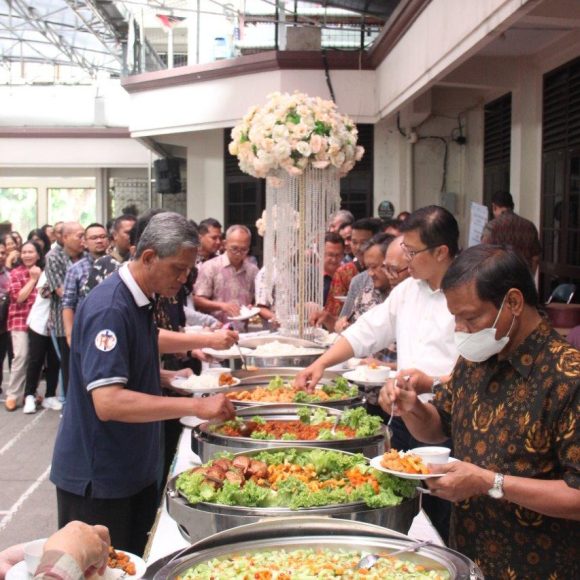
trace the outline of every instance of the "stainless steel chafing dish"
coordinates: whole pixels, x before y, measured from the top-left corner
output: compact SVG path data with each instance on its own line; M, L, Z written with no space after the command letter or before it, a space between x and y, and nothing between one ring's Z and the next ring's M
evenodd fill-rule
M292 520L296 517L312 515L353 520L378 525L406 534L419 510L419 496L404 500L400 505L382 508L371 508L361 501L344 504L334 504L322 507L293 510L289 508L277 507L269 508L259 507L230 506L205 502L191 504L181 495L176 486L178 475L168 481L166 492L168 513L178 523L181 533L188 541L195 542L211 534L254 522L283 518ZM253 455L263 450L244 451L243 455ZM284 450L284 446L276 449Z
M270 368L260 368L253 370L237 370L231 374L242 381L239 386L229 388L224 392L228 393L254 389L260 386L266 386L274 377L279 377L288 382L292 382L296 376L304 368L298 367L274 367ZM315 404L336 409L347 409L364 405L365 401L360 387L358 396L338 400L318 402ZM324 384L342 376L341 373L334 371L325 371L319 383ZM249 406L268 405L273 403L263 403L251 401L234 401L236 407L240 408Z
M274 367L303 367L308 365L315 361L326 349L312 341L297 338L274 335L270 337L258 337L241 339L239 345L246 348L255 349L259 346L276 342L289 345L311 349L316 352L310 354L264 355L253 354L251 353L245 356L246 364L249 365L263 368Z
M291 440L261 440L248 437L235 437L216 433L215 428L223 423L205 422L193 428L192 433L192 447L204 463L212 458L216 453L226 451L236 453L252 449L261 450L278 446L291 444L297 447L324 447L330 449L352 452L359 452L370 458L377 456L384 452L385 443L384 436L385 428L382 424L378 433L374 436L335 440L313 440L307 441ZM248 419L257 415L266 420L298 420L297 410L301 407L307 407L314 410L322 407L314 405L286 404L273 404L256 407L249 407L238 410L237 416L243 419ZM331 417L341 417L342 411L330 408L323 408Z
M266 550L303 548L304 546L340 550L358 549L365 553L386 553L409 546L414 540L396 531L365 523L339 519L331 519L313 516L294 518L290 520L264 521L242 526L205 538L184 550L153 564L147 571L146 578L157 580L174 580L188 569L211 559L249 552L254 553ZM484 577L477 565L466 557L448 548L430 545L422 547L415 553L407 553L400 556L404 560L422 564L430 569L446 573L451 580L482 580Z

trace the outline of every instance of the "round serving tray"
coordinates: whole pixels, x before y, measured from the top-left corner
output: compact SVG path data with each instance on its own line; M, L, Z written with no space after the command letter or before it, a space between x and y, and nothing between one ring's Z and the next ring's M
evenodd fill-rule
M309 448L323 446L329 449L360 453L370 458L380 455L384 452L385 444L385 425L381 426L379 432L372 436L347 439L327 440L308 440L304 441L296 440L261 440L248 437L237 437L220 434L215 432L215 427L223 424L208 421L195 426L192 431L192 447L204 463L214 457L216 453L227 451L234 453L242 452L251 449L262 450L292 444L292 446ZM297 412L299 408L324 409L331 417L340 417L343 411L319 405L287 404L271 404L257 407L247 407L238 410L237 416L243 419L248 419L257 415L266 420L298 420Z

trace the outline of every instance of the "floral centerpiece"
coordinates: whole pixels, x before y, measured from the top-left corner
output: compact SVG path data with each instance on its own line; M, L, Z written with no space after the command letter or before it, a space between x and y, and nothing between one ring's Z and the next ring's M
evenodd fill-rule
M283 94L277 92L269 95L267 103L261 107L252 107L239 124L232 131L229 152L238 157L241 170L257 178L273 177L278 170L283 170L293 177L301 176L308 167L316 169L337 168L341 176L346 175L362 157L364 153L363 147L357 146L358 132L356 126L348 116L339 114L336 105L331 101L309 96L303 93ZM277 185L270 179L270 185Z

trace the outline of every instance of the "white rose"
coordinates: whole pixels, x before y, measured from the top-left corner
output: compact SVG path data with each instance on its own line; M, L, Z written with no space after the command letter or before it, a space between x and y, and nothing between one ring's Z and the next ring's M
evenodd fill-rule
M305 141L299 141L296 147L296 149L301 155L305 157L309 157L311 155L312 151L309 143Z

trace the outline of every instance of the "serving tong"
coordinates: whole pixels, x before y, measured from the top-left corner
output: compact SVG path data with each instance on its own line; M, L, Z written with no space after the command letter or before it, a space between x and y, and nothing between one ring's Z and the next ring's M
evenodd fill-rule
M415 552L422 547L433 544L431 540L424 540L422 541L418 541L404 548L389 553L382 556L374 554L369 554L363 557L357 564L356 569L369 569L373 567L378 561L382 557L392 557L403 553L410 552Z

